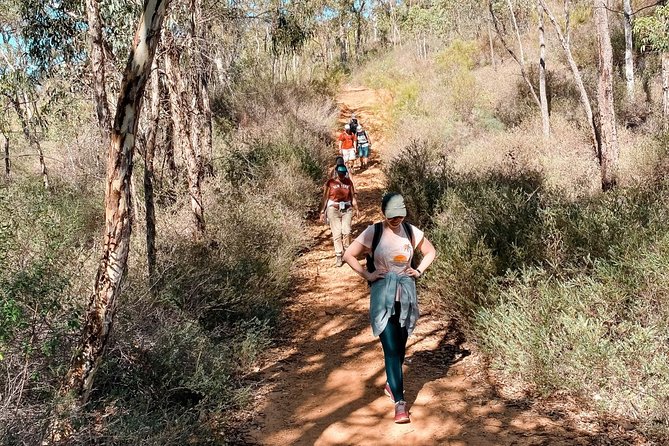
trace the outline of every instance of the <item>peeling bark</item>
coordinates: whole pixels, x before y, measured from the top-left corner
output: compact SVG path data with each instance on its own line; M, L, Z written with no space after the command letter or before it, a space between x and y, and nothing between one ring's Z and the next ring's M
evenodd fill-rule
M83 405L89 398L95 375L102 360L112 328L122 278L125 271L130 242L132 197L130 189L136 135L143 95L158 41L166 6L169 0L146 0L135 36L121 86L110 142L105 190L105 228L103 250L95 281L95 289L89 298L80 346L67 375L64 392L73 392Z

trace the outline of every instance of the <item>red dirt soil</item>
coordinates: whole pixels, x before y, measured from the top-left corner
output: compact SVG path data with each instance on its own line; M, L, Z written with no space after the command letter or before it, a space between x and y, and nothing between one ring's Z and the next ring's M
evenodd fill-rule
M453 320L438 315L425 305L414 333L409 339L405 369L405 390L411 416L411 424L398 425L393 423L393 405L383 392L385 376L380 340L373 337L368 319L368 287L347 265L335 269L330 229L314 220L307 225L314 247L299 259L296 271L296 289L286 309L284 346L276 350L258 374L261 384L257 415L246 427L244 443L272 446L299 445L537 445L647 444L627 424L603 423L593 413L580 411L575 401L551 401L502 396L501 386L492 379L475 347L466 343ZM362 88L346 87L338 97L342 125L354 111L373 139L371 168L354 175L362 216L354 220L353 237L381 217L379 207L385 179L379 164L379 151L383 151L384 117L379 115L389 95Z

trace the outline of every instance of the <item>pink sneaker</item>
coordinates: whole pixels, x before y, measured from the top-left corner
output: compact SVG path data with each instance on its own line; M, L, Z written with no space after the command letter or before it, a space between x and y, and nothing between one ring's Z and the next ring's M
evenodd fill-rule
M389 383L386 382L384 389L385 396L386 394L394 404L394 398L391 389L389 386Z
M395 414L394 419L395 423L399 424L410 423L409 413L407 409L407 403L404 401L398 401L395 405Z

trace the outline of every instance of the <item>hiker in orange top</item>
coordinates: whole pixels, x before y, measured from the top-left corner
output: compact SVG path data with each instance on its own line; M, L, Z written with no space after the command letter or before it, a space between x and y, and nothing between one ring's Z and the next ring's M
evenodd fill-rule
M415 280L423 275L436 256L436 250L420 229L404 221L407 214L403 197L399 194L391 193L383 196L381 209L385 219L370 226L362 232L344 253L343 260L357 273L370 283L370 307L369 312L373 335L379 337L383 348L387 381L384 390L386 394L395 404L395 423L410 423L409 414L404 396L403 366L408 338L415 326L419 315ZM367 253L366 270L356 259ZM419 264L414 257L416 252L422 253L422 259Z
M356 139L356 135L352 132L349 124L344 125L344 132L340 133L338 140L339 150L342 157L343 157L348 170L352 170L353 165L356 158L355 147Z
M353 184L350 179L345 177L348 171L345 165L337 165L335 169L337 173L337 178L328 180L325 184L323 198L320 209L320 220L325 223L326 219L330 226L333 238L336 260L335 266L338 267L342 266L342 256L345 249L349 246L350 242L351 224L354 211L356 217L359 212Z

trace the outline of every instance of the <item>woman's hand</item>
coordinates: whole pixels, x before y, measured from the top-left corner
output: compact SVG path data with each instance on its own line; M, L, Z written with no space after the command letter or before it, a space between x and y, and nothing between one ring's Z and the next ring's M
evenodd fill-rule
M373 272L367 272L365 273L365 277L368 282L375 282L375 281L385 277L385 273L386 272L377 270Z
M325 212L322 211L320 214L320 221L323 223L325 223L326 217Z
M411 268L409 265L408 267L406 267L404 271L407 276L415 278L419 278L421 276L421 272L419 270Z

